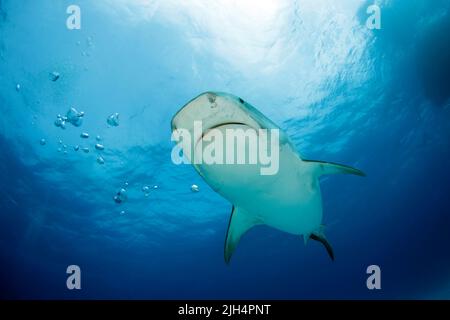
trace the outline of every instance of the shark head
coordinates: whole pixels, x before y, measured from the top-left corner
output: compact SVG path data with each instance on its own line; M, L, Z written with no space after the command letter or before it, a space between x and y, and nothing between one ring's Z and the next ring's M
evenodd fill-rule
M278 173L278 163L279 145L290 143L286 136L279 127L251 105L239 97L228 93L210 91L201 94L190 101L177 112L171 121L172 133L172 141L178 141L177 145L187 160L192 163L198 172L203 176L206 167L197 166L205 162L205 153L209 160L205 164L246 164L249 169L258 170L264 175L272 175ZM240 168L232 171L237 175L242 176ZM180 153L174 152L175 156L176 158Z
M171 122L172 132L178 129L188 130L193 136L194 132L194 122L201 122L204 132L218 127L229 125L241 125L250 127L258 130L261 126L249 111L249 105L242 99L236 96L227 93L211 92L205 92L190 101L185 105L176 113Z

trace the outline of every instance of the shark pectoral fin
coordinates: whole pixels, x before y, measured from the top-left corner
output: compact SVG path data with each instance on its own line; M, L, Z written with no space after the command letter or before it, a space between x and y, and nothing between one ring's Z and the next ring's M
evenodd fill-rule
M318 233L315 233L315 232L310 235L310 239L317 241L323 244L325 247L330 258L334 261L334 253L332 248L330 244L325 237L322 232Z
M247 214L245 210L238 208L233 206L225 242L224 254L225 262L228 264L234 251L242 236L251 228L259 223L253 219Z
M312 164L314 167L314 171L316 172L317 176L333 174L352 174L360 176L366 176L364 172L355 168L349 166L328 162L318 161L304 160L304 162Z

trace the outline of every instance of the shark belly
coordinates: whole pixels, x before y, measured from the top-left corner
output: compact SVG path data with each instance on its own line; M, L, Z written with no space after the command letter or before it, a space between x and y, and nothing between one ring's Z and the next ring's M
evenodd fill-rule
M261 175L261 164L207 164L197 165L197 169L208 184L216 191L238 208L242 208L246 214L258 224L264 224L285 232L297 235L308 235L319 228L322 218L322 209L320 188L318 183L307 171L306 165L302 168L301 160L288 145L281 145L279 152L279 171L273 175Z

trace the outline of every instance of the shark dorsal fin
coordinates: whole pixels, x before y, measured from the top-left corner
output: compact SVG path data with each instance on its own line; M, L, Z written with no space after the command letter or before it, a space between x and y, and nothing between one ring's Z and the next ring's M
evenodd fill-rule
M225 243L224 254L225 262L228 264L234 251L240 240L243 235L250 229L254 226L260 224L260 222L254 219L243 209L233 206L227 232Z

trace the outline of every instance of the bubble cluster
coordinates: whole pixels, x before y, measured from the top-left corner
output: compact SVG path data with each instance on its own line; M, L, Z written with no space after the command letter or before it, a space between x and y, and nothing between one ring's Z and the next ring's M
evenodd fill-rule
M142 186L142 191L146 197L148 197L150 193L150 187L148 186L144 186L143 188Z
M83 122L84 112L80 112L72 106L67 112L65 116L58 114L55 122L55 126L65 129L67 123L69 123L76 127L80 127ZM97 153L96 162L100 165L105 165L105 159L100 152L105 150L105 146L101 142L103 138L99 135L95 135L95 143L91 146L87 146L73 145L74 152L81 151L86 154L90 153L90 148L94 147L94 151L100 151ZM123 187L120 188L113 197L114 202L117 204L121 204L128 201L127 190L129 183L125 182ZM119 126L119 113L112 113L107 119L107 124L110 126L115 127ZM142 191L147 198L150 195L152 191L159 189L159 185L146 185L142 187ZM58 152L66 155L68 147L60 138L58 141L59 145ZM60 78L60 74L57 72L53 72L49 74L51 81L55 82ZM90 136L88 132L81 132L80 138L84 139L88 139ZM194 193L199 191L198 186L192 184L191 189ZM42 139L38 141L42 145L46 145L46 140ZM126 210L120 211L120 215L126 215ZM17 86L17 90L21 89L19 83Z
M66 127L66 117L64 117L59 114L58 113L57 118L54 123L55 125L56 126L62 128L60 129L65 129Z
M75 108L71 107L67 112L65 117L59 114L58 113L57 118L54 123L55 125L56 126L61 128L64 129L66 128L66 122L70 123L71 124L76 127L78 127L82 125L84 114L84 112L78 112Z
M88 36L86 40L87 45L88 47L92 47L93 45L93 40L91 36Z

